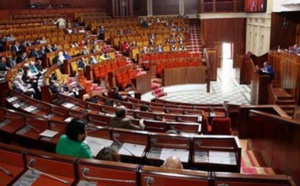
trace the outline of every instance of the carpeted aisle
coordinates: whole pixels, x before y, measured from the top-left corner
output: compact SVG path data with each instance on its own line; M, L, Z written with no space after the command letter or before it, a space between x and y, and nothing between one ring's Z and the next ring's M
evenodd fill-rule
M189 41L186 42L186 47L188 51L195 52L199 52L201 53L203 49L202 46L202 42L200 36L200 29L198 25L191 25L190 28L190 37Z
M260 167L260 166L255 157L252 151L246 150L242 150L242 154L241 169L241 173L244 174L251 174L268 175L275 175L275 173L272 168L268 167Z

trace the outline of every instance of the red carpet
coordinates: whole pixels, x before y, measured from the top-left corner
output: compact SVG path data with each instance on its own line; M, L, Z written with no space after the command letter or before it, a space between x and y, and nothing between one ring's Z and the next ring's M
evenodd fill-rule
M190 38L188 42L187 40L186 46L187 50L193 52L200 52L201 54L202 50L202 44L200 36L200 30L199 26L195 25L191 25L193 26L190 26Z
M252 174L269 175L275 175L275 173L272 168L268 167L260 167L260 166L255 157L252 151L248 151L242 150L242 154L241 169L241 173L244 174Z

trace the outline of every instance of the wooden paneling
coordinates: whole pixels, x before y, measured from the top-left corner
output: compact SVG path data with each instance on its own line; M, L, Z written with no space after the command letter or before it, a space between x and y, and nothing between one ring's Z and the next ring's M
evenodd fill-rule
M149 92L151 89L151 73L148 72L148 73L139 76L134 79L133 80L134 85L136 89L135 88L135 92L143 94Z
M268 87L270 84L270 76L268 75L258 75L257 73L253 72L251 82L251 98L250 103L256 105L260 104L260 105L264 104L268 104Z
M249 129L250 135L248 139L248 146L249 150L253 150L258 157L260 157L262 165L260 166L268 166L272 167L276 174L286 174L292 176L292 177L298 186L300 183L300 141L300 123L288 119L284 119L280 117L265 113L257 111L250 111L249 118Z
M133 0L133 4L134 14L136 16L147 16L147 0Z
M298 103L299 97L299 85L300 61L300 57L292 53L285 52L283 51L278 52L276 51L270 51L269 54L268 59L269 63L273 66L274 74L274 79L278 88L283 88L289 92L297 101Z
M167 1L157 0L152 0L153 6L153 15L178 15L179 13L179 0L171 0Z
M234 55L232 56L236 56L236 54L244 54L245 52L245 41L246 19L242 18L235 18L231 19L206 19L201 21L201 31L203 34L205 46L212 47L215 42L224 42L233 43L234 45Z
M0 9L13 9L24 8L28 6L29 2L29 0L14 0L6 1L2 0L4 1L0 1Z
M199 14L200 12L200 5L199 0L185 0L184 3L184 13L187 14Z
M112 16L115 17L122 17L133 16L133 0L112 0Z
M287 12L283 13L272 13L271 24L271 41L270 48L273 49L277 49L278 45L281 48L287 48L297 43L297 38L299 38L299 32L297 32L297 28L299 27L300 23L299 12ZM285 27L283 24L285 20L288 23Z
M40 2L38 3L45 4L50 4L54 6L58 5L67 4L71 6L72 7L86 7L105 8L106 6L106 2L107 0L66 0L39 0L35 1L32 1L35 3ZM30 1L28 0L10 0L9 2L7 1L0 1L0 9L10 9L27 8L29 4Z
M202 83L206 83L206 67L189 67L187 68L175 68L165 69L164 72L164 85L167 86L181 84L185 84Z
M217 79L217 70L218 66L217 61L218 55L217 57L218 53L218 49L216 48L206 48L206 57L207 65L209 62L210 72L210 80L212 81L216 81Z

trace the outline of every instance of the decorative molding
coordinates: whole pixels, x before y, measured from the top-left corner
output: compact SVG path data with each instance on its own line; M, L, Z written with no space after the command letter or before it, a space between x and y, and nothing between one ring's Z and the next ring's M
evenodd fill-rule
M201 19L221 19L236 18L246 18L247 16L247 14L245 13L208 13L204 14L198 14L198 17Z

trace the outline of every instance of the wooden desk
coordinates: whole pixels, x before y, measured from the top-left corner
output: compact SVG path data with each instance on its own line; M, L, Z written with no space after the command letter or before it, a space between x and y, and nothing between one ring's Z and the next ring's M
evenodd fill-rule
M224 185L237 186L241 185L246 186L297 186L293 182L288 176L284 175L249 175L234 173L228 173L216 172L214 175L214 186Z
M206 69L207 71L206 67L186 67L188 68L183 67L181 68L176 68L164 69L164 76L163 83L164 81L164 86L168 86L181 84L185 84L206 83L206 75L207 77Z
M32 150L29 150L26 156L26 162L28 169L15 183L15 185L24 185L21 183L25 183L33 185L45 185L46 182L48 186L49 185L56 185L60 186L67 185L71 185L75 182L76 178L74 169L76 158L72 157L62 156L55 154ZM41 171L52 176L52 178L40 172ZM57 171L62 169L62 167L64 171Z
M9 185L11 183L20 175L22 174L25 169L24 163L23 160L23 153L24 153L26 149L19 147L4 144L0 143L0 155L1 153L0 160L0 167L4 169L9 172L0 171L0 179L1 177L0 185L3 186Z
M186 167L189 162L190 162L190 153L191 141L188 135L164 134L150 134L150 146L149 151L146 156L147 160L147 163L154 164L152 165L160 166L166 158L172 155L177 156L182 162Z
M18 137L19 138L19 142L22 146L29 147L42 148L42 144L36 142L43 136L39 135L46 130L49 129L48 120L40 118L33 116L27 116L26 118L24 127L23 127L15 133Z
M144 156L145 156L148 149L148 132L144 131L135 131L123 129L113 129L111 132L111 139L115 142L110 146L119 153L121 156L122 162L141 163L142 163Z
M148 73L138 76L134 79L133 78L133 83L135 87L135 92L137 92L143 94L149 92L151 89L151 74L149 71Z
M236 172L240 172L241 148L236 137L230 136L226 137L222 136L194 136L193 141L193 145L192 164L197 166L200 170L213 171Z
M147 166L143 166L141 170L141 186L162 185L182 186L185 185L190 186L194 185L201 186L209 186L210 181L208 172L198 171L183 170L177 169L167 169L159 167Z
M88 185L93 184L100 185L123 186L138 186L138 179L137 174L139 166L138 164L129 164L117 162L106 161L86 159L80 159L77 164L77 167L79 178L78 182L74 185Z

